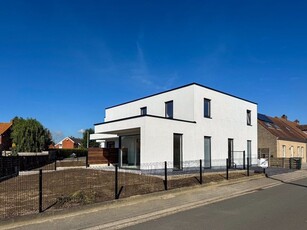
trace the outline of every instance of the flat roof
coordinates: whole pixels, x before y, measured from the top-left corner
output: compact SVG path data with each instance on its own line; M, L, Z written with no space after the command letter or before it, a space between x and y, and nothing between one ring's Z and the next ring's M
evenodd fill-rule
M137 99L126 102L112 106L105 108L108 109L116 107L127 104L137 101L141 100L155 96L166 93L180 89L191 86L191 85L195 85L211 90L225 95L239 99L247 102L252 103L257 105L257 103L247 100L243 98L232 95L231 94L220 91L206 86L193 82L194 83L192 83L178 87L158 93L147 96Z

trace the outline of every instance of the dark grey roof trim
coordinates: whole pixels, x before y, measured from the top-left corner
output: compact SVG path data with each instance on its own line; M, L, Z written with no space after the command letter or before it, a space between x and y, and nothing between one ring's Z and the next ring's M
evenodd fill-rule
M103 122L94 124L95 126L98 125L106 124L116 122L132 119L143 117L151 117L156 118L169 120L174 121L184 122L191 123L196 123L196 121L191 121L179 119L169 118L158 116L152 115L146 114L148 115L141 115L129 117L116 120L109 121L107 122Z
M137 99L133 100L123 103L108 107L105 109L108 109L116 107L130 103L144 99L155 96L166 93L168 92L177 90L183 88L193 85L196 85L213 91L229 96L242 100L248 102L252 103L257 105L257 103L251 101L235 96L228 93L223 92L206 86L196 83L192 83L185 85L175 88L158 93L147 96Z

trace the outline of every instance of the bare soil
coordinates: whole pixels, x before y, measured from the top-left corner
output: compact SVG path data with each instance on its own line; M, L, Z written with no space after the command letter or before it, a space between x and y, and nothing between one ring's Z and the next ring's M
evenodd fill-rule
M115 197L114 187L115 189L114 172L90 169L78 168L80 169L71 169L56 171L44 171L42 180L43 182L43 211L58 209L63 209L71 207L113 200ZM38 213L39 207L39 176L38 172L31 172L35 174L27 175L22 175L7 180L0 183L0 219L5 219L17 216L34 213ZM164 190L164 182L162 177L119 172L119 178L118 189L123 188L120 194L120 198L151 193ZM172 189L189 186L194 186L200 183L197 175L185 175L183 176L170 177L168 181L168 189ZM203 174L203 183L217 182L225 179L225 172L213 174ZM229 174L229 179L234 179L246 176L244 172L234 172Z

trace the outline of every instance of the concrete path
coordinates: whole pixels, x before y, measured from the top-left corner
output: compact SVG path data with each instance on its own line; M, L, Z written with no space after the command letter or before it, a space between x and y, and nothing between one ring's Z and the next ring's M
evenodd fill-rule
M1 223L0 229L46 229L87 229L91 230L102 229L118 229L130 226L150 220L155 219L175 213L187 210L223 200L258 191L264 189L283 184L283 182L287 182L303 178L307 178L307 171L301 170L293 172L275 175L270 178L266 178L262 175L237 180L225 181L218 183L175 190L167 191L128 198L101 204L97 204L76 209L72 209L68 210L23 217Z

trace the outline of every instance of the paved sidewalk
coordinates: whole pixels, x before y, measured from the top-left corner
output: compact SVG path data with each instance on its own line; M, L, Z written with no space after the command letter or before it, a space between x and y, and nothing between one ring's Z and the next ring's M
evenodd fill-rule
M293 172L277 175L275 175L270 178L266 178L262 175L251 177L247 177L238 180L226 181L219 183L167 191L128 198L110 202L83 207L78 209L68 210L52 213L46 213L28 216L5 222L0 225L0 229L21 229L25 230L42 229L46 230L53 229L86 229L90 230L103 229L118 229L161 217L172 214L177 212L186 210L238 196L279 185L283 183L307 177L307 171L301 170Z

